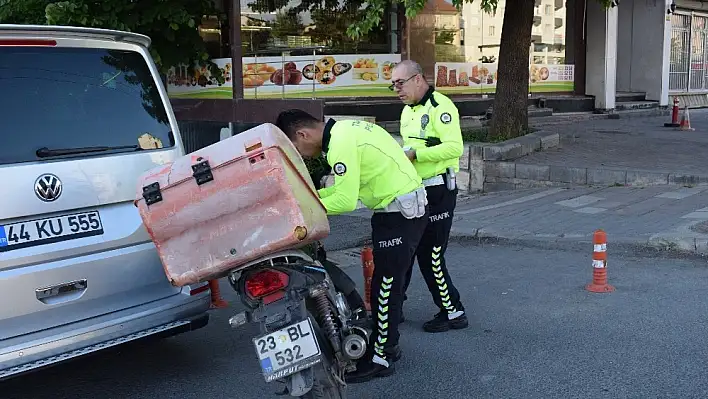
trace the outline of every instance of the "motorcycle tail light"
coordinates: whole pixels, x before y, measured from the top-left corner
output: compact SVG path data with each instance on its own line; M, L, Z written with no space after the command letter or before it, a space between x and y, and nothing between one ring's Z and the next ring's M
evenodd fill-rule
M253 298L260 298L281 290L287 287L289 279L289 276L285 273L276 270L272 270L264 270L249 276L245 283L245 289L248 295Z

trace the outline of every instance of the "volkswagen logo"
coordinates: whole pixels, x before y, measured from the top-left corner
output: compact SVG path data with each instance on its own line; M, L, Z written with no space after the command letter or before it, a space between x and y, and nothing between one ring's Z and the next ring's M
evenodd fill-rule
M35 193L40 200L47 202L53 202L61 196L63 189L61 180L56 176L52 174L42 174L35 182L34 189Z

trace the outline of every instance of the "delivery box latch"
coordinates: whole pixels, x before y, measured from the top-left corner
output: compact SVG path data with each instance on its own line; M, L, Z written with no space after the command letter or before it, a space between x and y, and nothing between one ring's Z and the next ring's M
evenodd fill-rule
M192 164L193 175L198 185L204 184L213 180L213 176L211 168L208 161L200 157L197 159L198 163L193 165Z
M151 184L143 187L143 197L145 200L147 206L152 205L163 200L160 188L159 182L155 182Z

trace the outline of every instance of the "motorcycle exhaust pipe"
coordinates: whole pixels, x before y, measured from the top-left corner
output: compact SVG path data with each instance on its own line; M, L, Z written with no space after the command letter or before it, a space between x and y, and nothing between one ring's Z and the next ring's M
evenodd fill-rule
M344 338L343 343L343 352L349 359L353 360L357 360L364 356L367 348L367 343L365 339L361 336L355 333L349 335Z

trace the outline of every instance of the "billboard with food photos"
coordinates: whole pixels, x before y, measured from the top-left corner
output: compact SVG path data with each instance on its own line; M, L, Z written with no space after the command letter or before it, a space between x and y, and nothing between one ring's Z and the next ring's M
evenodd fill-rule
M435 86L437 90L447 94L474 94L495 93L498 76L497 63L435 63ZM574 88L574 65L553 64L549 65L531 64L529 68L529 76L530 92L572 92Z
M402 60L400 54L358 54L354 55L330 55L278 57L243 57L243 67L238 77L232 68L230 58L216 59L212 60L221 70L226 80L222 83L216 81L207 68L195 67L194 76L189 76L186 65L173 68L167 74L168 92L172 98L232 98L232 83L234 78L242 79L245 98L301 98L324 97L382 97L396 95L388 89L393 67Z

